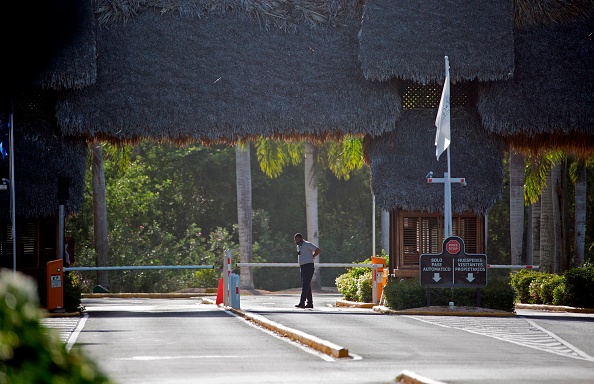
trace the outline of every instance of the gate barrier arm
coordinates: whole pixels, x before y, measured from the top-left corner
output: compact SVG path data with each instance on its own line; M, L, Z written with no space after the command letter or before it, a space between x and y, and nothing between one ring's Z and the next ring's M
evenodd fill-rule
M383 273L377 271L384 266L380 264L366 263L357 264L349 263L315 263L315 267L344 267L348 268L359 267L363 267L372 268L372 272L373 276L372 281L372 299L375 304L380 302L378 282L383 280ZM241 267L299 267L299 263L246 263L240 262L235 265ZM230 265L230 259L227 259Z
M118 266L96 267L64 267L63 270L66 271L98 271L121 270L135 270L158 269L214 269L214 265L199 265L177 266L160 266L152 265L150 266Z

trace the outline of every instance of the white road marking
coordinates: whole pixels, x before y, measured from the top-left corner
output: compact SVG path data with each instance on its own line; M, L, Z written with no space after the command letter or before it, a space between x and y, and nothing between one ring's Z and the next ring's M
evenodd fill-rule
M135 356L127 358L116 358L113 360L128 361L145 361L168 360L193 359L213 359L236 358L244 358L244 356L234 355L191 355L187 356Z
M78 323L76 329L72 333L68 339L66 346L67 351L69 352L74 344L75 344L78 337L78 336L84 327L85 323L88 318L88 314L84 313L83 317Z
M431 324L447 328L452 328L472 333L489 337L542 351L576 359L594 362L594 357L590 356L576 347L552 333L539 326L532 321L523 317L515 318L463 317L447 316L434 316L406 315L408 317Z

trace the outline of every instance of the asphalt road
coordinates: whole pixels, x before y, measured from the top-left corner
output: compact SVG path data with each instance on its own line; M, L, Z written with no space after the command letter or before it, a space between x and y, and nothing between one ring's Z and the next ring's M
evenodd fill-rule
M314 295L315 309L295 309L297 295L241 296L241 312L262 317L273 323L348 349L348 357L335 358L279 336L230 311L212 304L204 304L200 298L172 299L84 299L88 317L80 319L45 319L49 326L58 329L72 348L80 348L95 360L118 383L290 383L294 382L329 383L394 383L396 376L406 370L445 383L565 383L594 384L594 315L518 310L515 317L430 316L388 315L369 309L336 307L337 294Z

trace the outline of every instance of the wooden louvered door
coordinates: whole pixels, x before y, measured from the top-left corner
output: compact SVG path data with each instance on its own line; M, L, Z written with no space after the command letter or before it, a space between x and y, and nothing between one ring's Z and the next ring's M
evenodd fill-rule
M21 220L17 222L17 270L23 271L40 270L45 270L47 262L57 258L57 230L56 219L43 219ZM2 257L2 266L6 266L9 264L12 269L12 249L11 228L11 224L3 224L1 228L2 232L0 235L0 254Z
M481 218L473 216L458 216L452 219L452 223L454 235L458 236L464 240L466 251L466 253L473 254L484 253L483 241L482 223Z
M443 216L435 214L394 210L391 214L390 261L390 268L394 270L396 274L402 277L411 277L418 276L420 254L436 254L441 252L443 240ZM484 253L484 229L483 217L469 214L454 216L452 219L453 233L464 240L467 253Z
M17 222L17 226L21 228L17 233L18 238L17 245L17 270L25 271L38 269L40 266L37 243L37 225L36 221L30 220Z

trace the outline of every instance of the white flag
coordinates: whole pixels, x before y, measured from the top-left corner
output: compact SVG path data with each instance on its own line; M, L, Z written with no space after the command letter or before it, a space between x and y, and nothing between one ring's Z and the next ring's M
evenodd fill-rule
M435 141L436 149L436 156L438 161L441 154L449 147L450 143L450 84L449 65L448 56L445 56L445 69L446 75L441 98L435 123L437 129Z

